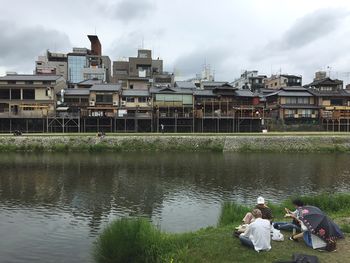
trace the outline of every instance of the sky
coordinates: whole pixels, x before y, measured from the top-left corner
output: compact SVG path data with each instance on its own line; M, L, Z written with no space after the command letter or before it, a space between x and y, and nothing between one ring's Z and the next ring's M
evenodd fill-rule
M138 48L152 49L154 58L163 58L165 71L175 72L177 80L193 77L203 69L204 64L209 64L215 75L215 80L232 81L245 70L259 70L259 73L267 75L278 73L302 75L304 84L312 81L315 71L325 70L334 78L344 79L345 83L350 83L350 1L346 0L206 0L76 0L62 0L58 1L46 0L0 0L1 11L0 24L0 76L7 71L15 71L19 73L32 73L37 55L43 55L47 49L58 52L68 52L74 47L91 47L86 34L97 34L101 42L104 55L108 55L114 61L125 57L136 56Z

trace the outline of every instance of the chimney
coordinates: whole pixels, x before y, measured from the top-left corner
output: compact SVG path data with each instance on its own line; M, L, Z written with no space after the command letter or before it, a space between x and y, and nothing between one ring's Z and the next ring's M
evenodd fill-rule
M94 55L98 56L102 56L102 47L97 35L88 35L88 37L91 43L91 54Z

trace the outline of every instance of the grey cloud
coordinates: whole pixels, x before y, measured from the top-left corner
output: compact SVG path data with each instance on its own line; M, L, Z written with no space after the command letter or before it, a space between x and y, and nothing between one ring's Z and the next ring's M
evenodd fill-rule
M178 77L190 77L196 74L201 72L205 63L210 65L212 70L219 71L224 70L225 60L226 62L227 57L230 52L226 47L213 47L205 49L198 47L197 49L189 53L182 55L176 59L174 63L174 67L180 76Z
M297 48L301 47L326 36L334 31L342 20L350 13L337 9L322 9L310 14L309 14L298 20L296 22L284 35L280 43L280 48L286 49Z
M280 39L277 39L270 42L261 50L258 55L254 56L254 59L264 59L269 56L274 56L287 51L291 51L302 48L312 43L325 38L334 32L335 32L340 23L349 15L349 12L339 9L320 9L303 17L298 19L282 36Z
M127 23L131 21L146 17L156 8L156 5L150 0L122 0L122 1L113 5L108 7L108 11L113 18Z
M48 49L65 50L72 45L71 44L68 36L65 34L59 31L51 29L46 29L40 26L23 28L7 21L0 21L0 30L1 34L0 49L0 66L7 68L19 68L32 69L34 66L34 61L37 56L44 53Z

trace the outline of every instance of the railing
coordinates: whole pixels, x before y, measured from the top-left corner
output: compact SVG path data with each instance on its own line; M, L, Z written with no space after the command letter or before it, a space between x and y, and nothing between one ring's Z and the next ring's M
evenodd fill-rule
M47 114L45 112L45 114L41 112L21 112L16 114L11 112L0 112L0 118L41 118L54 117L55 115L55 113L51 112Z
M159 115L158 115L160 118L164 117L181 118L191 118L193 117L193 113L187 112L159 112Z

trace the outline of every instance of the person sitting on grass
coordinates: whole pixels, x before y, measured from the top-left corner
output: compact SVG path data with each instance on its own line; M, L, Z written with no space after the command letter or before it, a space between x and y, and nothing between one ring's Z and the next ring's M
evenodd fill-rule
M253 249L258 252L263 251L269 251L271 248L271 226L270 221L266 219L262 219L262 213L259 209L255 209L252 211L252 215L255 219L251 224L250 223L244 233L240 234L239 238L242 245L246 246Z
M303 223L302 221L299 221L301 228L303 232L300 233L295 235L292 235L289 239L293 241L297 241L302 238L307 246L314 249L318 249L325 250L327 247L327 243L323 240L317 236L311 233L308 229Z
M257 198L257 204L255 207L255 209L259 209L261 211L262 215L262 219L266 219L272 221L273 218L271 209L266 205L265 200L264 198L260 196L260 197ZM253 213L248 212L242 220L244 224L249 224L253 222L254 220L254 216L251 214Z
M292 218L292 222L277 222L273 224L274 228L278 229L279 230L290 231L297 232L301 232L301 226L298 219L299 215L299 210L297 209L305 205L304 204L302 200L298 199L294 199L293 201L292 199L292 204L293 204L296 210L292 212L292 211L287 208L285 208L286 215L284 216Z

